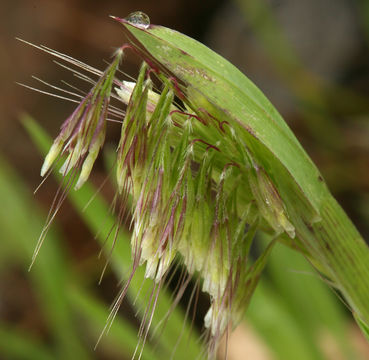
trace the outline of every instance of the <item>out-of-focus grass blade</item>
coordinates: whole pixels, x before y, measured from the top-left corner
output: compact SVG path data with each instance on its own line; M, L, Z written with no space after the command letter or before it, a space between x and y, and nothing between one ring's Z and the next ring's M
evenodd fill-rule
M259 282L251 301L250 305L247 311L247 319L262 337L274 354L275 358L281 360L316 360L321 359L306 340L299 324L291 314L285 302L272 288L265 280Z
M296 321L300 324L300 328L304 335L306 342L310 344L312 348L317 348L319 337L328 333L336 340L336 344L340 347L340 352L346 355L346 359L358 359L357 354L354 354L346 339L347 323L347 319L341 305L338 300L318 276L315 270L308 263L301 254L297 253L281 244L276 244L270 257L267 266L268 273L273 282L276 291L283 299L289 311Z
M90 358L80 341L76 331L76 324L64 295L68 284L71 279L67 270L68 266L65 261L62 250L58 245L58 240L54 232L50 232L50 242L43 247L42 254L30 273L40 305L55 342L55 350L58 358L70 359L77 358L82 360ZM24 270L28 269L34 246L33 239L37 239L42 229L42 223L40 215L30 200L30 196L21 182L4 161L0 159L0 196L1 200L0 215L0 227L6 236L2 240L0 246L15 255L18 260L22 260L22 266L26 264Z
M49 303L46 318L51 322L52 327L51 332L53 337L55 330L64 332L63 337L65 341L59 344L60 348L67 346L66 350L58 349L59 355L64 358L65 354L72 355L67 348L76 348L73 344L66 343L68 336L74 336L76 342L83 337L74 330L75 325L59 317L69 316L71 308L85 314L87 322L94 325L92 344L101 331L108 315L108 309L99 304L93 297L83 292L81 284L71 283L75 278L70 271L69 264L64 258L62 249L58 245L59 240L55 232L51 231L48 240L30 273L38 289L44 288L39 296L42 310L45 303ZM29 239L36 239L41 230L44 216L39 213L33 204L28 193L17 177L3 161L1 161L0 174L0 194L4 206L0 212L0 223L4 240L1 244L1 254L8 255L1 267L11 266L18 262L26 268L29 264L34 245ZM55 359L55 354L48 353L46 345L41 345L17 331L10 328L0 327L0 355L6 355L11 359ZM117 319L110 331L109 339L113 336L115 347L122 353L133 352L137 343L137 330L127 322ZM152 360L156 359L148 344L143 355L143 359ZM58 302L48 302L57 296L59 297ZM55 295L52 294L54 287L59 289ZM75 356L82 358L80 353L76 352ZM68 279L68 283L59 280ZM63 307L68 306L68 313ZM92 355L92 345L90 350Z
M101 244L105 243L107 235L116 222L116 219L110 214L108 205L99 194L96 194L96 189L87 182L80 190L69 192L69 199L75 207L93 234L97 234L97 239ZM186 322L183 312L180 308L176 307L171 314L164 330L159 340L162 346L165 347L170 355L174 347L176 347L175 359L187 359L191 358L195 359L198 355L204 352L195 329L191 329L190 324ZM114 251L112 252L111 265L118 277L127 278L128 271L131 267L131 258L130 235L122 228L117 237ZM144 281L144 268L139 266L131 283L127 295L133 302L139 292L141 294L137 299L135 305L141 310L146 307L153 283L149 280ZM43 155L45 155L49 149L52 141L49 137L33 119L28 116L24 116L22 120L33 141ZM170 296L162 288L155 311L155 315L152 322L152 329L154 329L166 315L171 306ZM56 168L54 174L58 176L60 181L61 177ZM182 340L175 346L178 341L178 337L181 332ZM86 209L85 206L93 198L93 202ZM104 249L109 252L109 245Z
M369 2L366 0L359 0L358 3L358 12L361 18L361 25L364 29L368 44L369 42Z
M34 339L30 338L24 334L18 331L15 331L11 328L0 325L0 359L25 360L54 360L55 356L50 352L41 344L40 344Z

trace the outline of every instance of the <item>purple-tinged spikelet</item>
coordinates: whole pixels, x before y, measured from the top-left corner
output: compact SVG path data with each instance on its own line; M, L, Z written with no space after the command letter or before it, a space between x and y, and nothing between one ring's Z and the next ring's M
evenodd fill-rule
M95 85L78 106L62 125L60 134L55 140L46 157L41 170L41 177L46 174L56 159L61 153L68 152L69 154L60 170L63 175L67 175L72 168L81 167L81 171L77 182L74 189L80 188L87 180L97 156L104 143L110 98L115 73L117 69L123 53L122 49L119 49L112 64L105 71Z

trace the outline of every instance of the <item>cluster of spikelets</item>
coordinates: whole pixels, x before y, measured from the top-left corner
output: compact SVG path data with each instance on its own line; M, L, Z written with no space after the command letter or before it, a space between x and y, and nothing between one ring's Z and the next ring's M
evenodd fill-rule
M153 71L144 62L135 82L118 81L115 76L124 52L122 47L117 52L113 61L63 125L45 160L41 174L47 174L55 160L62 154L68 155L60 171L65 175L72 169L79 175L74 188L79 189L87 179L104 142L109 110L110 99L114 90L126 107L117 154L116 173L118 192L123 202L132 208L132 249L134 267L145 264L147 277L159 283L164 279L173 261L183 261L189 273L202 278L202 289L210 295L211 306L205 318L205 325L209 330L213 350L228 327L237 324L243 315L257 282L273 243L253 262L248 255L256 229L268 229L277 235L285 232L293 239L294 229L287 219L282 202L272 182L263 168L256 163L246 144L241 141L236 128L226 120L217 118L204 108L194 107L186 87L179 89L175 80ZM151 79L154 75L161 81L161 91L156 90Z

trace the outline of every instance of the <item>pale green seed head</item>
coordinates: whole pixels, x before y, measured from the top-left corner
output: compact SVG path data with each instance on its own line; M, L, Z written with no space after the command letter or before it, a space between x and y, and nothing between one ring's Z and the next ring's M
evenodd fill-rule
M189 273L202 279L202 290L210 294L211 306L204 320L216 345L228 325L235 325L240 319L248 303L265 262L256 268L250 265L249 252L255 231L262 225L277 235L285 232L293 238L294 229L289 220L281 200L271 180L251 154L239 125L223 119L222 114L193 88L183 89L183 94L178 92L177 84L163 74L158 75L163 87L161 91L154 91L147 64L143 63L136 82L121 82L115 91L126 106L117 153L116 176L119 194L125 199L131 194L133 228L131 241L133 257L136 263L146 266L146 276L158 283L162 281L176 258L182 260ZM115 74L122 53L118 52L114 61L69 119L45 160L41 173L45 174L62 149L69 154L60 171L65 175L73 169L82 167L75 189L79 189L88 179L94 163L104 143L109 100ZM175 104L175 93L182 98L183 104Z

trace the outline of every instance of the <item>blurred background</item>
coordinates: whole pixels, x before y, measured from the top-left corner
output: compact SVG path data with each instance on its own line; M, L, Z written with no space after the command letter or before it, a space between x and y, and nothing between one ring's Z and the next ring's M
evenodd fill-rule
M155 0L98 1L88 0L1 0L0 5L0 201L0 359L130 359L135 346L138 323L131 302L125 303L110 334L94 352L93 347L104 325L109 306L117 293L124 271L111 266L99 287L98 280L105 261L98 257L100 249L99 239L93 238L97 230L91 223L102 208L83 215L81 202L88 200L88 193L64 203L33 270L28 273L32 252L58 185L51 176L34 197L31 192L39 185L42 156L21 121L28 113L50 136L55 137L61 124L73 109L73 104L36 93L15 84L19 82L45 89L30 76L36 76L54 84L61 85L60 80L72 82L82 89L87 87L55 64L50 56L15 40L15 36L60 51L100 69L104 68L115 48L126 41L119 24L108 18L110 14L123 17L138 9L150 15L151 22L178 30L204 43L239 67L266 95L281 113L320 170L333 193L365 238L369 237L369 2L365 0ZM301 257L278 246L243 323L229 339L229 359L369 359L369 348L343 304L313 272ZM189 358L185 349L202 350L196 339L208 301L200 298L193 333L185 345L178 345L173 359ZM166 334L156 347L150 342L144 352L146 359L164 358L173 344ZM106 176L105 161L100 159L92 174L92 183L99 186ZM121 68L134 76L138 68L138 59L129 54ZM108 135L108 142L115 143L120 127L113 127ZM112 196L115 190L108 184L102 191L102 198ZM130 261L127 247L121 255ZM181 307L176 317L183 319Z

